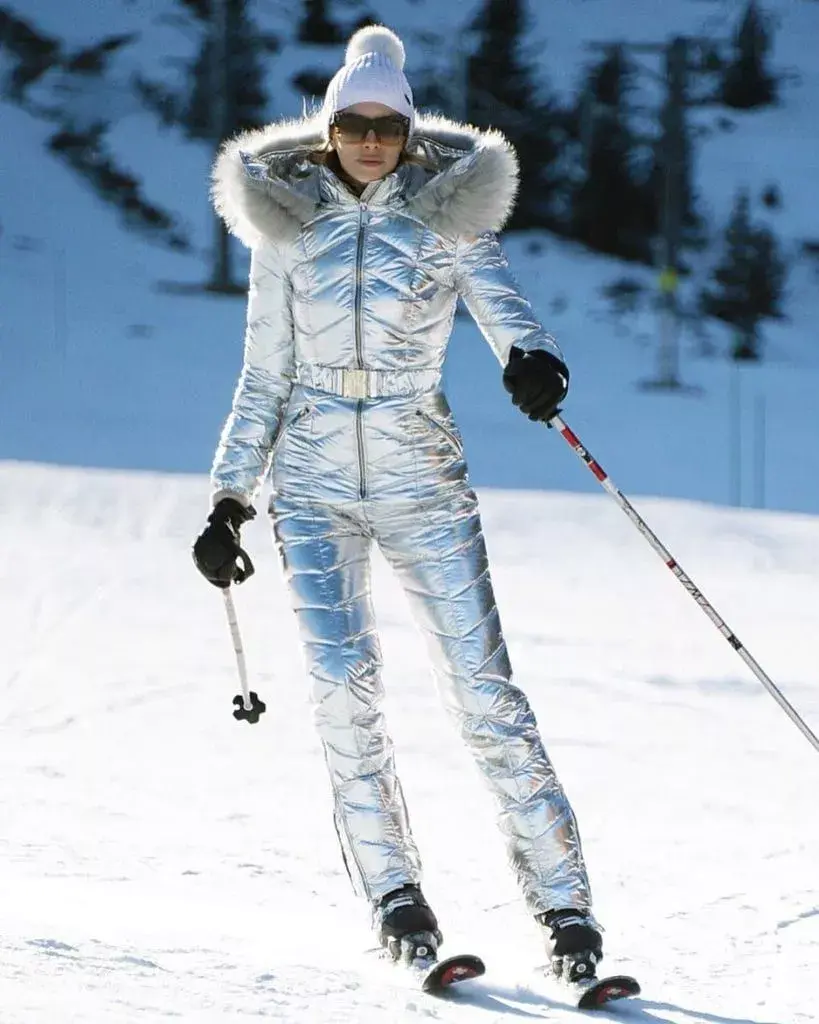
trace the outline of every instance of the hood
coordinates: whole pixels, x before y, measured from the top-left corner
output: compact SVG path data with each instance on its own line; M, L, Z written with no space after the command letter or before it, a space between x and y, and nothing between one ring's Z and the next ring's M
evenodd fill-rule
M476 235L486 231L500 231L512 212L519 182L518 160L512 146L499 131L484 131L437 116L419 116L408 146L409 153L421 161L403 165L388 178L401 180L403 209L440 234L451 237ZM320 120L313 118L281 122L241 134L223 144L213 169L212 192L213 204L231 232L251 249L265 239L284 242L294 239L303 225L314 217L323 198L322 177L328 170L308 159L310 150L320 147L324 140Z

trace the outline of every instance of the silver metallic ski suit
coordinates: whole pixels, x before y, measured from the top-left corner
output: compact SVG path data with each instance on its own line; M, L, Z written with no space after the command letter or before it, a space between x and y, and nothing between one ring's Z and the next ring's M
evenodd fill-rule
M421 869L382 712L381 657L371 601L369 556L374 541L396 572L430 648L441 694L499 805L499 822L522 891L532 914L565 907L590 911L590 893L574 815L544 748L526 696L514 685L490 578L476 498L468 483L462 441L440 385L441 368L460 295L502 364L512 347L557 349L519 292L495 235L511 209L517 184L517 162L510 145L497 133L482 133L439 118L421 118L410 145L415 158L356 197L328 167L307 158L321 138L315 122L275 125L226 144L214 170L214 203L232 230L253 250L244 364L213 466L214 501L227 494L250 503L270 472L270 513L295 609L312 684L315 717L331 778L338 835L352 884L371 901L406 883L419 882Z

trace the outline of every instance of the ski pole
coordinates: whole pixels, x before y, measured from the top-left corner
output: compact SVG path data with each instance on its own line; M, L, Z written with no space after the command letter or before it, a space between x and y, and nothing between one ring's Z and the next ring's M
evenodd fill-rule
M558 430L573 450L594 475L602 486L613 498L654 550L663 560L685 589L735 650L771 695L818 752L819 739L767 674L740 641L630 503L559 415L555 414L546 424Z
M259 698L256 692L250 691L248 687L245 656L234 603L230 587L225 587L222 591L231 635L236 656L238 671L242 693L233 698L233 704L237 706L232 715L238 720L245 720L252 724L257 723L261 714L266 710L266 705Z

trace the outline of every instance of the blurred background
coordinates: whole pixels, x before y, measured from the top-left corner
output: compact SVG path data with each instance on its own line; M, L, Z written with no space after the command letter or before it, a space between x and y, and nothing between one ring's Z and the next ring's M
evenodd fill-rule
M547 328L559 339L573 376L564 417L625 492L819 514L819 205L814 198L819 167L819 0L261 0L3 0L0 9L0 459L203 474L203 484L241 364L247 253L227 238L208 206L209 170L218 142L242 129L311 112L343 58L345 39L360 25L383 21L403 36L417 106L505 132L518 148L523 173L519 204L504 241L517 277ZM446 389L463 430L473 482L480 487L592 491L598 486L557 437L516 413L501 386L499 367L468 316L459 316L445 372Z

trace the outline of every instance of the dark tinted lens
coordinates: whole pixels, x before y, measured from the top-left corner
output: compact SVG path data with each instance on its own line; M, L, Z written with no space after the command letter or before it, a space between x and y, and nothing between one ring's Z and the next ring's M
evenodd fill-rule
M380 118L374 119L372 123L377 136L383 142L396 142L402 140L407 133L408 127L408 123L405 118L398 116L388 116Z
M408 120L398 115L390 115L371 119L355 113L341 113L336 115L334 122L335 126L344 139L349 142L362 142L372 129L379 140L384 143L394 143L402 140L408 132Z
M349 113L336 114L334 121L335 126L340 134L349 142L360 142L365 138L370 126L370 120L357 114Z

